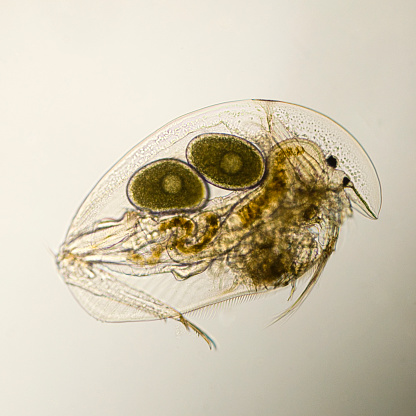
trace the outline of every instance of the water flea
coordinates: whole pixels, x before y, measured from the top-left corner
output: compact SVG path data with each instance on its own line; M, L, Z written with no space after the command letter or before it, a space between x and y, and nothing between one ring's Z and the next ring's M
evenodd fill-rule
M236 299L252 298L268 292L287 293L285 304L272 323L293 312L305 299L315 285L336 246L342 224L357 211L369 218L377 219L381 206L381 188L374 166L357 140L333 120L315 111L289 103L265 100L246 100L216 105L178 118L140 142L105 175L87 197L74 218L56 259L61 276L83 308L95 318L107 322L174 320L201 336L211 348L216 346L214 340L190 320L189 313Z

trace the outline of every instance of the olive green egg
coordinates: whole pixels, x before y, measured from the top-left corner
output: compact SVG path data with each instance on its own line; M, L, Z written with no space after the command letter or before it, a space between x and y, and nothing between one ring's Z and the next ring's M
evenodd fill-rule
M184 210L192 210L197 209L204 205L208 196L207 186L204 180L191 166L177 159L161 159L144 166L133 174L127 186L127 196L132 205L139 209L149 210L155 212L172 212Z
M207 181L216 186L221 188L233 190L242 189L252 187L259 183L263 176L265 171L265 165L264 160L260 152L253 144L242 138L227 134L214 134L210 133L200 135L196 137L188 144L187 151L187 160Z

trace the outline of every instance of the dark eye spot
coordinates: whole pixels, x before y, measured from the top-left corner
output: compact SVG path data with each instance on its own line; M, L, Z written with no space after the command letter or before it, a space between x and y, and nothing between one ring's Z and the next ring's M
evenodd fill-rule
M343 185L344 187L349 186L347 185L351 182L349 178L345 176L343 179Z
M326 160L326 161L328 165L329 166L333 168L336 168L338 163L336 158L334 156L330 155Z

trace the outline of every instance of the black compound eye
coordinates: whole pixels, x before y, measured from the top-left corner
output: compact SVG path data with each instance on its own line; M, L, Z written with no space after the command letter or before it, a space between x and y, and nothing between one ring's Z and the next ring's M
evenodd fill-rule
M351 182L349 178L345 176L343 179L343 185L344 187L349 186L347 185Z
M326 160L326 161L328 165L329 166L333 168L336 168L338 163L337 159L334 156L330 155Z

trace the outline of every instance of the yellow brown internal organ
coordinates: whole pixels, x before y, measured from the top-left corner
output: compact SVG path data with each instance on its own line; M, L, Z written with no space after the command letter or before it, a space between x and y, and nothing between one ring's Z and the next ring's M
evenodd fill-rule
M333 250L333 246L328 244L337 234L340 217L330 218L324 216L328 206L340 213L344 208L337 193L327 185L323 171L324 167L317 162L321 159L321 152L317 147L315 156L311 148L306 155L301 143L294 141L284 146L271 163L270 173L264 185L264 192L240 209L240 216L244 224L254 225L256 230L246 236L240 245L248 247L248 251L240 256L236 247L231 265L232 269L240 270L242 280L258 287L270 287L284 286L296 280L314 265L326 248ZM323 236L325 241L320 244L313 232L313 225L320 228L327 227ZM248 215L248 213L261 212L261 218ZM316 180L317 174L321 176L320 181Z
M175 232L168 244L168 250L177 250L184 254L193 254L201 252L212 240L216 234L216 233L219 228L219 222L218 217L213 213L209 212L203 214L199 219L199 227L205 225L203 233L196 243L190 243L186 241L193 235L195 228L194 222L183 217L176 217L166 221L160 225L160 231L163 232L173 228Z
M162 245L158 244L151 248L151 253L150 255L146 257L142 255L137 253L133 250L128 252L128 259L134 263L140 264L143 265L147 264L148 265L153 265L158 264L162 253L163 253L163 249Z
M335 192L329 185L326 173L327 165L321 163L324 158L320 149L309 141L299 139L286 141L274 147L268 160L268 170L262 184L235 204L222 217L217 212L203 212L191 218L179 216L163 221L160 225L159 231L169 233L165 247L169 250L171 259L178 262L195 261L223 258L234 272L238 281L255 288L285 286L302 275L317 262L328 245L328 241L337 236L335 231L340 222L339 218L328 218L327 212L335 212L340 214L345 207L340 203L339 190ZM312 228L314 226L324 230L321 237L324 241L320 244Z

